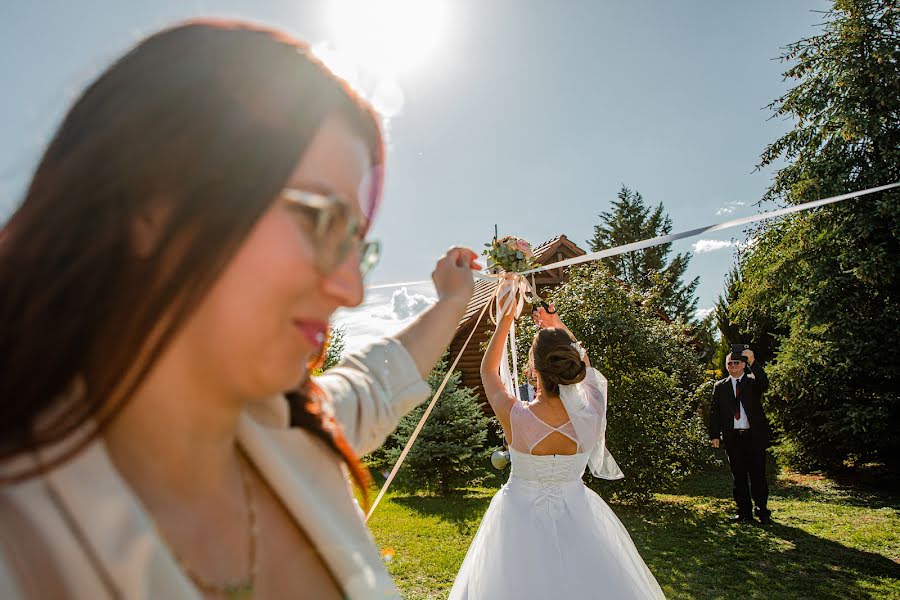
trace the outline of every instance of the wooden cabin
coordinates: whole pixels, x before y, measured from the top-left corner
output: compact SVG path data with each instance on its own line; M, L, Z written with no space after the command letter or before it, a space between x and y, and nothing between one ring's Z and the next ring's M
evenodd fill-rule
M476 391L485 411L491 413L481 382L480 367L483 354L482 349L494 331L495 326L486 313L459 361L456 369L462 373L462 385L472 388ZM450 346L450 361L456 356L472 331L479 314L490 298L496 284L492 281L477 280L474 293L460 322ZM586 252L564 235L559 235L535 248L535 262L541 265L546 265L586 254ZM540 295L544 297L546 292L566 281L569 275L564 267L534 274L534 283Z

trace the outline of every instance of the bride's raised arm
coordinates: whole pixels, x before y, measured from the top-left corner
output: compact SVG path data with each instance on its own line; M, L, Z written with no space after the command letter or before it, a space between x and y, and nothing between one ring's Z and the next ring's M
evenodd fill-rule
M486 396L490 405L505 431L509 431L509 417L512 406L516 401L507 391L499 374L500 364L503 357L503 351L510 328L514 322L513 312L508 312L498 321L496 329L490 341L482 361L480 371L482 382Z

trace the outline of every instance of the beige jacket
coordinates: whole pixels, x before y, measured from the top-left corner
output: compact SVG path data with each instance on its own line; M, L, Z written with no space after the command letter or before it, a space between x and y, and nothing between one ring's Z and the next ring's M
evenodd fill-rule
M105 571L121 598L136 599L198 600L202 598L159 537L147 512L113 465L102 441L98 441L67 463L45 475L5 489L1 492L36 524L51 551L52 558L73 598L99 600L110 597L97 571ZM303 430L288 428L288 410L286 400L280 396L251 407L242 418L238 434L240 446L318 549L347 597L354 600L401 598L384 567L349 487L340 459L320 441ZM400 418L428 396L430 389L420 376L410 355L397 340L386 340L348 358L317 380L331 398L337 419L343 424L345 435L360 456L379 447L396 426ZM7 557L0 557L0 599L17 600L23 597ZM93 548L102 567L93 567L61 513L69 512ZM62 511L51 500L50 489L56 490L66 510Z

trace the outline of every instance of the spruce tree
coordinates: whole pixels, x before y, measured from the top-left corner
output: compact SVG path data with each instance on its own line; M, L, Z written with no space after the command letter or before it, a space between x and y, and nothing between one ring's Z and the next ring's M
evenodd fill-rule
M691 257L690 253L676 255L670 259L671 243L602 259L614 275L641 293L651 305L673 319L680 319L687 323L695 323L694 315L697 305L695 292L699 282L698 277L685 286L683 278ZM594 237L588 242L593 252L671 233L672 222L661 203L654 208L646 205L640 193L629 189L623 185L611 210L600 213L601 223L594 227Z
M332 327L329 336L325 359L322 368L323 371L328 369L337 364L341 359L346 347L345 341L346 331L345 327L338 326Z
M460 386L461 373L455 370L401 467L398 478L404 487L434 491L446 496L456 489L481 483L490 472L489 454L494 450L486 445L491 419L484 414L472 389ZM367 461L370 465L390 468L395 464L403 448L421 418L427 405L423 404L403 418L380 458L377 454ZM428 381L434 393L447 373L445 359L429 374Z
M331 328L326 344L326 352L322 365L312 371L312 375L317 376L339 363L342 357L346 347L345 342L346 328L338 326Z

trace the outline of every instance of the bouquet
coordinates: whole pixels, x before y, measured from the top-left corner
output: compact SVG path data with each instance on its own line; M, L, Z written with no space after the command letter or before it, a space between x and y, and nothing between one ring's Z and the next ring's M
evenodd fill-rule
M526 240L513 236L506 236L499 239L495 239L490 243L484 245L488 248L482 253L491 261L488 266L498 268L507 273L518 273L528 270L537 266L534 260L534 254L531 246Z

